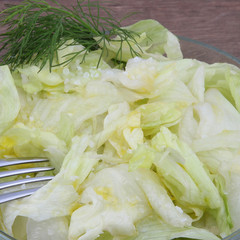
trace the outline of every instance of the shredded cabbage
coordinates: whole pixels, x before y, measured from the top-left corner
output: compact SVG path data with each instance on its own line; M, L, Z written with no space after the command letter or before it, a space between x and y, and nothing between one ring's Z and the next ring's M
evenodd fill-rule
M101 50L89 52L84 63L80 64L81 55L68 65L55 67L50 73L46 67L40 73L38 66L24 66L11 73L8 66L0 66L0 158L25 157L48 157L55 168L54 178L31 196L0 205L0 228L19 240L95 240L139 240L164 239L168 240L180 238L189 239L216 240L229 234L240 227L240 91L240 69L230 64L217 63L212 65L192 59L183 59L178 40L173 34L154 20L144 20L125 28L139 33L138 43L142 48L142 57L132 58L127 44L123 44L123 58L127 66L123 69L111 68L110 57L115 56L118 42L114 40L108 43L109 54L103 57L98 68L96 68ZM59 57L63 58L81 46L69 46L59 50ZM14 188L20 190L22 186Z

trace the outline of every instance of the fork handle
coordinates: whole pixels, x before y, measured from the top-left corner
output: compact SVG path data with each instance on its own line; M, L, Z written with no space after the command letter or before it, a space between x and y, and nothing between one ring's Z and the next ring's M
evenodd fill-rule
M16 240L16 239L8 235L2 231L0 229L0 239L3 240Z

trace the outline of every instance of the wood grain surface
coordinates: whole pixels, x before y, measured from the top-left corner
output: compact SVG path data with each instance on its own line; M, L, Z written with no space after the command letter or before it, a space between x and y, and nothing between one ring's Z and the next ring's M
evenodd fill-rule
M99 0L102 4L112 9L117 18L120 19L129 12L137 12L139 13L123 21L123 25L130 24L142 19L151 18L157 20L176 35L184 36L187 37L204 42L229 53L230 54L240 59L240 0L178 0L121 0L103 1ZM2 10L5 4L16 4L21 2L21 0L0 0L0 9ZM59 0L59 2L69 6L76 4L76 0Z

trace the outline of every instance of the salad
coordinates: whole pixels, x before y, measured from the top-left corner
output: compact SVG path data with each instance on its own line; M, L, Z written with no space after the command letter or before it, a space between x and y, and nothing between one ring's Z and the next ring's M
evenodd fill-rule
M240 227L240 69L233 65L222 63L209 64L193 59L184 59L177 37L156 21L150 19L141 21L122 29L137 33L136 42L118 41L109 41L105 47L109 54L104 53L102 48L90 51L85 56L84 45L64 43L57 51L59 60L69 64L60 64L49 69L48 64L24 64L13 69L8 65L0 66L0 132L0 158L27 157L47 157L55 168L54 178L29 197L0 205L0 229L20 240L144 240L159 239L163 240L182 239L216 240L224 237ZM119 53L120 44L122 49L121 58L113 60ZM140 55L132 57L131 48ZM68 61L76 51L80 53ZM19 191L25 186L14 188ZM36 187L36 183L30 187Z

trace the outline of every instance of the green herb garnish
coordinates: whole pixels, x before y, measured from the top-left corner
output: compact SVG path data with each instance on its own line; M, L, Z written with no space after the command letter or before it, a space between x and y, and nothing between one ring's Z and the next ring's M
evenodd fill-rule
M122 50L122 44L125 40L128 43L130 52L133 57L140 54L133 49L131 43L138 45L135 38L138 34L120 27L120 22L115 19L108 9L99 5L99 1L85 1L77 0L77 4L70 9L60 4L55 0L49 0L54 4L50 5L46 0L27 0L18 5L10 5L0 13L0 17L1 25L8 28L5 33L0 34L0 54L2 54L0 62L1 65L9 65L13 70L24 64L39 65L41 70L48 63L50 69L55 66L67 64L80 54L83 54L82 63L89 52L101 48L103 50L98 62L99 64L104 52L107 51L106 43L110 41L119 41L120 43L116 58L121 60ZM68 44L71 39L70 45L81 45L85 48L71 54L66 61L62 62L58 61L57 50L67 44Z

